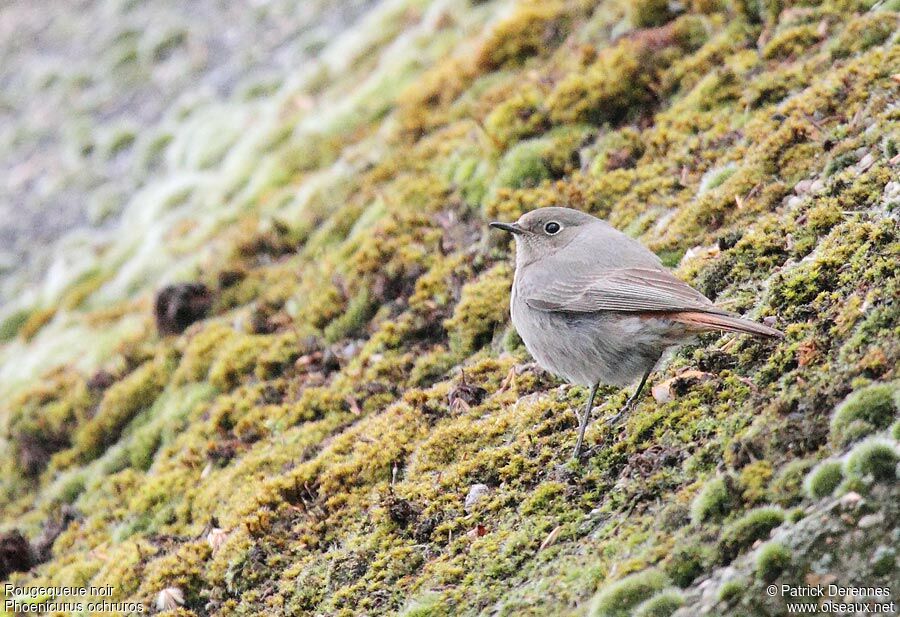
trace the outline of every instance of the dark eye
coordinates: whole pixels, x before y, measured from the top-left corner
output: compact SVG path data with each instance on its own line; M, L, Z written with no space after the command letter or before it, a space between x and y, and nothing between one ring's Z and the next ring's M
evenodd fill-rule
M558 233L561 229L560 224L554 221L550 221L544 225L544 230L547 234L552 235Z

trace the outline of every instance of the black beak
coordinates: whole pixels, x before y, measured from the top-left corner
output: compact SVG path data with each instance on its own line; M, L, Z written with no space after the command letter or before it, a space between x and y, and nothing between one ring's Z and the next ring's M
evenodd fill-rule
M521 234L525 231L518 224L514 223L510 224L501 222L492 222L488 225L493 228L498 229L509 232L515 234Z

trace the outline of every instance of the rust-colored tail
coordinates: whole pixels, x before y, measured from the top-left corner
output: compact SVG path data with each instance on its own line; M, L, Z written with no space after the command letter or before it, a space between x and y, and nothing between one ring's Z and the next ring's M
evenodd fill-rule
M778 330L759 323L732 316L712 313L696 312L678 312L670 315L673 320L696 328L700 330L719 330L732 332L745 333L768 338L784 338L784 334Z

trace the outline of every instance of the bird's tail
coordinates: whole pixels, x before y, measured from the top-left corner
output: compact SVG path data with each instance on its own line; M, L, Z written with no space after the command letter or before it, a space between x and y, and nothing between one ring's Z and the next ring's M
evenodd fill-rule
M685 324L699 330L716 330L743 333L770 338L784 338L784 334L780 331L763 324L733 316L713 313L685 311L674 313L670 316L674 321Z

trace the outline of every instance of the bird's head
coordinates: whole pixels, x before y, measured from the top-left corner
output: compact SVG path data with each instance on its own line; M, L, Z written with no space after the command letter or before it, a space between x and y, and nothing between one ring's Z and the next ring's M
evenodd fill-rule
M544 207L524 214L515 223L491 222L490 227L512 233L516 242L517 253L516 260L518 266L523 266L551 255L571 243L586 226L598 222L598 219L589 214L568 208L558 207Z

